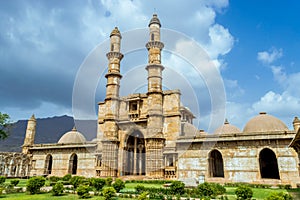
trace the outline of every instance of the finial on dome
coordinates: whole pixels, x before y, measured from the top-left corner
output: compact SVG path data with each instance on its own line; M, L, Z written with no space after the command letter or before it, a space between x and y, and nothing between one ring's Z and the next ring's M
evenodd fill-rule
M74 127L73 126L72 131L77 131L75 124Z
M110 35L110 37L115 36L113 35L121 37L121 34L119 30L118 31L118 27L115 27L112 31Z
M259 112L260 115L266 115L268 113L264 112Z
M226 117L224 124L229 124L228 119Z
M29 120L36 120L36 119L34 114L33 113Z
M158 18L156 13L154 13L152 19L151 18L150 22L148 26L150 27L150 25L154 24L158 24L160 28L161 26L161 24L159 19Z

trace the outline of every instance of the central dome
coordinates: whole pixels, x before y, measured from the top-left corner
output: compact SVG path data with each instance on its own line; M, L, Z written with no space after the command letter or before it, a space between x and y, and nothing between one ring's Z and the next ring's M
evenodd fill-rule
M249 133L254 132L261 132L280 131L288 131L288 127L279 119L273 116L269 115L265 112L260 112L260 114L259 115L254 117L248 121L248 122L244 128L243 132Z
M75 127L72 130L66 133L59 139L58 143L61 144L77 144L81 143L81 144L86 142L86 140L84 136L79 132L77 131Z

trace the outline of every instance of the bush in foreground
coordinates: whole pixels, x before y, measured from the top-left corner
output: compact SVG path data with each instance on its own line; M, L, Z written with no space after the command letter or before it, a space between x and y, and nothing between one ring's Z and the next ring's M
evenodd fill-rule
M225 193L226 191L226 189L221 185L217 183L210 183L204 182L206 183L199 184L198 187L198 192L199 192L201 196L209 197L213 197L213 198L219 195L221 195Z
M91 178L90 181L90 186L94 187L96 190L97 191L101 191L103 187L104 187L106 182L105 179L99 178Z
M37 177L33 177L28 180L26 187L26 191L27 191L31 194L35 194L40 193L40 189L43 185L44 186L46 180L45 179L45 178L38 176Z
M10 181L10 182L13 186L17 186L19 182L19 180L17 179L13 180Z
M6 178L7 177L1 176L0 177L0 184L3 184L5 182Z
M79 187L78 185L77 191L76 189L78 195L79 195L80 198L85 198L83 199L89 198L91 197L89 193L90 189L89 186L85 185L80 185Z
M181 195L184 194L185 190L184 192L185 184L183 182L179 181L175 181L173 182L172 182L170 186L171 194L175 195L177 194Z
M291 195L286 193L280 192L274 192L270 194L271 195L267 197L266 200L291 200L293 199Z
M117 191L115 192L119 192L121 189L125 188L125 182L124 182L120 179L116 179L114 183L112 184L113 188Z
M83 182L84 178L85 177L79 176L73 176L69 181L72 186L73 184L74 189L78 189L76 188Z
M238 200L251 200L252 196L253 196L253 192L251 188L248 186L244 185L240 185L235 191L235 193L237 197Z
M63 183L61 181L57 181L59 182L56 182L51 191L53 196L61 196L63 194L64 188Z
M112 187L107 187L106 189L105 187L102 193L105 199L106 200L112 200L113 198L116 194L116 190Z

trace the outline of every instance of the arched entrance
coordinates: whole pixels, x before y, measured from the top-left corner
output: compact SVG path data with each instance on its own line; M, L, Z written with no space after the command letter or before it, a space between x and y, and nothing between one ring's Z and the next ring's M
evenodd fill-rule
M135 131L130 135L128 136L125 147L124 148L124 159L123 166L124 164L123 170L125 175L145 175L145 141L143 135L140 131Z
M73 174L73 175L77 174L77 170L78 158L76 154L75 153L71 155L69 162L69 174Z
M52 155L48 154L46 157L45 164L45 170L44 174L49 175L47 174L51 174L52 170L52 162L53 160Z
M214 150L210 152L209 157L209 173L211 177L224 177L224 170L222 154L217 150Z
M259 158L259 162L260 168L261 178L280 179L277 160L275 153L270 149L266 148L260 152Z

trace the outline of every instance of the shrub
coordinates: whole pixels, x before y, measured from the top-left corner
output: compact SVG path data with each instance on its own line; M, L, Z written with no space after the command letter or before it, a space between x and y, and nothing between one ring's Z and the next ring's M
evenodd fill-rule
M107 177L109 178L106 178L106 184L107 186L111 186L112 184L113 179L111 177Z
M114 183L112 184L113 188L117 191L115 192L119 192L121 189L125 188L125 182L124 182L120 179L116 179Z
M108 188L104 188L102 193L105 199L105 200L109 200L113 199L113 198L116 194L116 190L112 187L106 187Z
M172 184L171 182L170 189L171 194L175 195L177 194L181 195L185 193L184 192L185 184L183 182L179 181L174 181Z
M141 193L145 191L145 186L138 184L135 188L135 189L137 193Z
M19 180L17 179L13 180L10 181L10 182L13 186L17 186L19 182Z
M6 178L7 177L1 176L0 177L0 184L3 184L5 182Z
M90 185L92 186L98 191L102 190L102 189L105 185L106 182L105 179L99 178L91 178L90 181Z
M83 182L84 178L85 177L79 176L73 176L70 180L70 184L73 185L74 189L75 189Z
M50 182L57 182L62 178L55 176L50 176L49 178Z
M71 181L69 180L73 177L72 176L71 174L67 174L61 178L63 179L61 180L66 181Z
M291 200L293 199L292 196L286 193L280 192L274 192L270 194L271 195L267 197L266 200Z
M28 180L26 186L26 191L27 191L31 194L36 194L40 192L40 189L43 185L44 187L45 182L45 178L38 176L37 177L33 177Z
M244 185L240 185L235 191L235 193L237 197L238 200L250 200L252 198L253 194L253 193L252 189L248 186Z
M200 194L200 195L209 197L213 197L215 196L214 194L213 187L208 183L206 182L198 185L198 190Z
M222 195L226 193L226 191L225 187L224 187L218 183L211 183L211 184L213 188L214 193L215 191L215 195Z
M57 181L59 182L56 182L51 191L53 196L61 196L63 194L64 188L63 183L61 181Z
M148 199L147 194L148 196L148 192L143 192L138 196L138 200L147 200Z
M79 185L77 189L76 188L77 194L78 194L80 198L85 198L83 199L90 198L90 194L89 193L90 189L89 186L85 185Z

